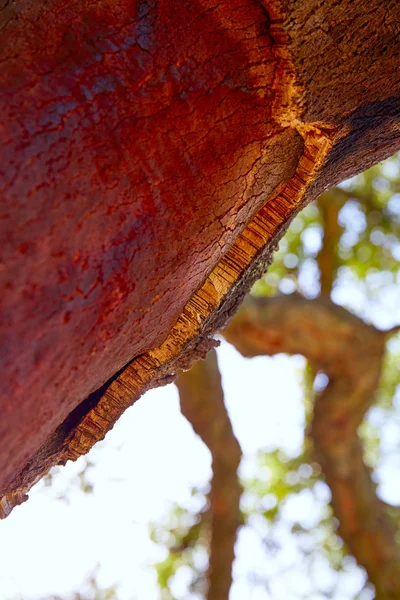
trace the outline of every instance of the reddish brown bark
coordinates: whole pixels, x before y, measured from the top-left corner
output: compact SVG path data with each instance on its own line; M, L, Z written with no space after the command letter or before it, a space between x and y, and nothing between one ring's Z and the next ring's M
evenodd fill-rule
M223 391L216 353L212 349L204 361L200 360L187 372L182 374L177 380L182 414L186 417L211 453L213 474L210 492L208 496L209 508L206 515L209 520L210 537L209 548L209 566L207 572L207 600L220 600L228 598L232 582L232 565L234 558L234 548L238 529L241 523L240 500L242 490L237 473L242 455L239 444L233 432L231 423L225 407Z
M379 380L387 335L364 322L324 297L311 300L295 295L270 299L249 299L232 322L225 335L244 356L272 355L281 352L304 354L316 369L324 371L329 377L329 385L315 398L313 421L310 433L316 456L332 494L332 506L339 523L339 532L352 554L366 570L380 600L394 600L400 598L400 549L396 539L396 527L389 517L386 505L376 496L376 487L371 478L370 469L364 464L362 444L358 436L358 428L366 412L374 402Z
M305 0L191 1L177 4L171 0L146 1L104 0L94 3L83 0L8 1L0 12L1 219L1 357L0 486L4 514L53 463L80 455L105 434L125 408L147 389L158 384L194 359L218 326L223 324L267 262L274 245L294 213L322 189L386 156L399 147L400 74L398 69L400 8L397 1L379 2Z

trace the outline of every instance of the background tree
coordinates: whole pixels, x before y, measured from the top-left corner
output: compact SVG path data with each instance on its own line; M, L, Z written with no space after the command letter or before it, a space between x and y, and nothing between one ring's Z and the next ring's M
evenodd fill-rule
M306 493L312 494L316 518L308 523L294 520L290 526L303 567L312 579L313 570L323 557L339 575L346 572L352 554L364 568L379 600L394 599L400 597L400 549L397 532L398 512L378 498L373 470L380 462L380 432L390 423L398 422L398 407L400 348L392 337L398 328L387 329L399 316L397 308L399 298L400 160L395 157L323 195L296 218L282 241L274 263L262 280L258 282L224 335L244 356L271 355L281 352L303 355L308 359L303 371L306 428L303 451L297 456L287 456L278 448L260 454L254 477L240 480L244 490L241 503L237 472L240 454L223 402L223 394L215 355L211 354L178 379L182 412L211 451L214 474L208 494L200 490L193 492L204 498L202 510L197 514L176 506L164 523L153 526L153 538L168 547L168 557L157 566L160 585L166 598L171 598L170 585L182 565L190 566L193 574L191 590L194 597L227 598L232 580L231 565L236 534L241 520L250 528L255 525L266 551L278 561L284 551L280 537L287 518L287 505ZM274 599L274 576L255 579L255 585L269 591L266 597ZM210 554L208 570L196 568L195 556L201 547ZM314 581L314 593L320 592L322 598L335 598L336 578L329 594ZM332 508L328 508L326 494L321 493L321 478L330 486ZM356 598L372 598L371 585L367 582ZM298 592L297 598L312 597Z

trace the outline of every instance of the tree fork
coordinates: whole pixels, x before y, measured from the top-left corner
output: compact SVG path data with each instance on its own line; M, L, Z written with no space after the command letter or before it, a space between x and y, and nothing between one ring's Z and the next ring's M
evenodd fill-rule
M1 232L1 339L0 504L3 517L26 498L26 491L54 464L78 457L101 439L127 407L149 388L169 381L212 345L212 335L226 324L254 280L264 271L275 245L297 211L326 188L392 154L400 145L399 3L395 0L383 2L316 0L187 1L178 5L171 0L133 2L127 0L18 2L9 0L0 11L0 76L2 227Z

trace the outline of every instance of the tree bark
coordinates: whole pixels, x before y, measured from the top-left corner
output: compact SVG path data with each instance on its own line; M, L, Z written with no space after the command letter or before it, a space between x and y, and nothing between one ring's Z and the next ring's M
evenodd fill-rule
M190 0L178 5L171 0L102 0L98 2L49 0L7 0L0 11L1 218L1 330L0 511L4 515L25 498L27 489L54 464L83 454L111 428L124 409L149 388L164 383L208 349L213 333L227 322L253 281L264 271L272 251L294 214L324 189L390 155L400 147L399 2L337 0Z

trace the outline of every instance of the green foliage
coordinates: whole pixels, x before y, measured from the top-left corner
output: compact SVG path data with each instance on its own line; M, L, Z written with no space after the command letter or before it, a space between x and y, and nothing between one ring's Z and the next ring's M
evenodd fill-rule
M398 265L400 258L400 157L396 156L373 167L368 171L323 194L317 202L308 206L295 218L281 242L272 264L263 278L254 285L253 294L273 296L280 292L289 293L297 291L311 298L319 294L317 256L323 244L324 238L324 224L323 207L327 204L336 205L339 209L337 250L338 284L350 279L356 280L368 297L374 300L383 287L398 282Z
M177 504L172 505L167 513L164 521L150 526L150 536L152 541L166 549L166 557L155 565L162 600L175 600L173 593L173 582L175 577L184 574L187 581L187 593L184 598L203 598L206 587L205 572L209 533L208 505L205 492L193 488L191 495L191 501L187 506L183 507Z
M279 448L259 452L246 466L246 470L253 470L254 475L241 478L244 489L241 505L243 520L243 527L256 536L263 551L265 564L269 564L272 556L276 564L288 563L285 558L287 535L292 535L292 552L295 557L290 567L304 573L315 570L322 559L327 569L344 572L348 570L347 557L341 540L336 533L337 523L328 504L330 492L321 481L320 467L311 458L311 450L307 440L303 452L296 457L289 457ZM197 546L206 554L209 535L209 525L205 492L193 490L193 495L203 498L203 509L196 516L189 508L176 505L171 508L164 520L151 528L152 540L166 549L166 558L155 566L163 600L177 600L181 598L205 598L207 562L203 560L200 568L193 559ZM251 587L267 589L283 576L281 572L276 572L265 578L259 573L248 574L252 581ZM178 597L173 592L174 578L183 567L190 571L189 584L185 593ZM299 501L313 506L315 513L311 518L302 516L288 518L294 504ZM315 584L315 592L324 593L324 589ZM330 598L326 591L320 598ZM285 543L281 540L284 531ZM269 598L276 598L271 592Z
M257 531L265 530L264 541L266 548L275 547L275 555L278 551L284 554L285 548L279 544L279 533L282 523L286 522L286 528L291 534L298 551L297 561L301 560L301 570L310 570L314 562L322 557L335 571L344 570L346 557L342 542L336 533L337 521L333 518L331 509L328 505L329 491L321 481L321 470L318 464L313 461L309 443L307 439L302 453L295 457L288 457L282 450L260 451L257 457L258 472L256 477L243 481L245 491L244 495L246 522L250 524L256 515L264 521L264 527L260 527L260 519L257 520ZM315 515L311 519L300 512L291 510L298 500L307 502L314 507ZM299 561L296 566L300 566Z

